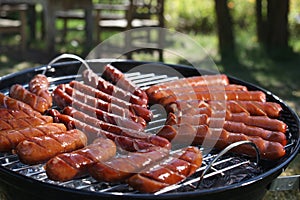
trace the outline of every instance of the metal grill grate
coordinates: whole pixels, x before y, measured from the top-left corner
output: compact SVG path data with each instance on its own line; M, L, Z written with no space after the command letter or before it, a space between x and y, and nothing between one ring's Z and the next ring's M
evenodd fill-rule
M114 194L114 195L130 193L139 193L123 183L114 184L103 182L99 182L90 177L85 177L83 178L65 182L58 182L48 179L43 164L29 166L21 163L16 155L9 153L0 153L0 165L5 168L16 173L20 174L38 181L56 185L58 186L70 188L77 190L84 190L93 192ZM228 174L238 173L237 176L239 176L240 170L235 169L242 168L248 169L250 168L254 171L252 176L258 175L259 173L263 173L260 168L256 166L255 162L240 156L236 157L232 155L228 155L213 164L211 170L204 177L204 181L214 177L217 179L220 177L224 177ZM194 175L178 185L174 185L166 188L156 193L156 194L160 194L168 192L179 192L192 191L197 189L196 187L199 181L199 178L202 172L206 169L209 164L218 154L212 153L204 157L202 166L197 171ZM153 73L145 74L136 72L134 73L126 74L127 77L144 89L154 84L159 83L166 82L171 80L178 79L178 77L170 77L166 75L158 75ZM165 116L160 109L152 108L154 115L154 119L148 125L146 131L154 133L165 123ZM62 76L48 79L51 83L51 89L53 89L60 83L66 83L73 79L80 79L80 76L76 75L72 75L68 76ZM284 120L291 118L291 116L283 116ZM206 187L201 185L200 189ZM294 122L292 119L292 125Z

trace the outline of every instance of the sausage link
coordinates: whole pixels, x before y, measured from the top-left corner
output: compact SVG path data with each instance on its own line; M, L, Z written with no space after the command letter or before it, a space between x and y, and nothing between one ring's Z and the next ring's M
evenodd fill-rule
M165 125L180 125L182 123L188 123L195 126L197 125L206 124L208 123L208 116L206 114L192 115L184 115L180 116L176 115L173 113L168 113L167 119L166 120Z
M141 106L142 105L133 104L122 99L120 99L112 95L109 95L88 85L76 81L72 81L68 84L77 91L79 91L87 95L100 99L104 101L112 104L117 105L123 108L126 108L138 116L142 117L144 119L148 122L153 118L153 115L151 111L145 107Z
M52 106L52 96L50 92L49 91L49 84L48 80L46 76L42 74L37 74L30 80L29 85L29 91L30 91L38 96L39 96L45 99L50 107Z
M49 105L45 99L25 89L22 85L16 84L12 86L11 85L9 96L10 94L10 97L21 101L29 105L35 110L41 113L44 113L49 107Z
M102 76L107 80L111 82L121 88L126 91L128 91L137 96L146 104L148 103L148 97L145 91L142 90L131 81L127 79L123 73L112 65L109 64L105 66L104 69Z
M83 78L85 83L105 93L116 97L120 99L126 100L131 103L136 104L147 107L147 102L144 101L144 99L141 99L135 95L118 87L105 80L90 70L86 70L81 74L83 74Z
M22 141L28 138L39 136L57 134L55 133L60 133L66 131L66 126L63 124L53 123L49 123L47 124L41 125L34 127L28 127L23 129L17 130L0 131L0 151L9 151L13 149Z
M156 148L148 149L143 152L134 152L127 155L123 155L119 157L116 157L106 162L97 162L89 167L89 174L98 181L117 182L123 181L128 178L134 174L139 172L149 165L155 164L167 156L170 153L166 149Z
M0 108L0 113L1 119L19 119L26 118L35 117L39 118L42 117L41 113L38 112L30 109L30 110L27 109L17 110L5 108Z
M152 147L156 146L150 142L152 140L146 141L125 136L121 136L113 133L102 130L102 129L91 126L79 120L75 119L68 115L65 115L60 113L56 110L52 109L53 110L50 110L51 115L56 119L57 119L57 122L64 123L67 127L71 129L75 129L75 128L80 130L87 134L89 141L92 141L98 137L106 137L110 139L115 142L117 146L123 150L133 152L138 151Z
M217 149L223 149L229 145L235 142L242 141L252 141L258 148L262 159L271 160L275 160L279 159L285 155L285 150L283 145L277 142L269 141L265 140L260 137L254 136L249 136L242 133L234 133L227 131L224 129L209 129L207 125L202 125L195 127L188 124L180 125L180 130L178 127L165 125L159 132L157 135L167 138L170 141L175 140L181 141L188 138L193 139L193 145L198 145L203 144L204 140L213 142L215 143L214 147ZM256 156L256 154L252 147L248 147L247 145L237 146L234 151L240 154L244 154L250 156Z
M181 88L187 86L192 86L190 87L204 85L227 85L229 84L229 80L227 76L223 74L220 75L210 75L196 76L192 77L184 78L179 79L163 83L154 85L147 89L146 92L148 96L151 96L152 93L156 91L158 91L169 88Z
M16 152L21 162L27 164L36 164L44 162L61 153L70 152L82 148L86 146L87 140L86 135L82 132L78 130L74 129L75 130L71 130L57 134L50 135L46 135L42 136L29 138L19 143L16 148Z
M266 102L266 94L260 91L233 91L215 92L211 92L182 93L180 94L167 96L163 98L158 102L164 106L165 106L169 104L180 100L184 100L184 101L189 100L212 101L210 100L217 101L217 100L222 101L236 100L245 101L255 101Z
M114 142L108 139L104 138L97 138L94 143L87 146L82 149L77 150L69 153L60 154L54 157L47 162L45 167L48 178L52 180L59 181L67 181L87 174L87 167L95 162L103 162L110 159L116 155L116 146Z
M281 110L282 112L282 107L278 104L274 102L268 102L250 101L238 101L237 103L246 108L250 114L255 115L264 115L268 116L272 118L276 118L279 117Z
M85 94L73 88L66 84L62 84L62 85L57 86L65 92L71 97L75 100L84 103L88 105L104 111L108 113L110 113L123 117L130 118L134 121L143 125L146 126L146 122L143 118L138 116L134 114L127 108L123 108L117 105L106 102L102 100Z
M24 128L29 127L33 127L35 126L53 122L53 118L49 116L42 116L40 117L31 117L12 119L1 119L0 117L0 131L5 130L10 130L15 129L15 130Z
M229 85L200 85L192 87L193 86L188 86L177 88L178 87L172 88L174 87L166 88L165 88L161 90L152 92L151 94L148 94L150 103L154 103L159 102L163 97L179 94L186 93L187 91L191 91L195 93L208 92L213 92L236 91L247 91L247 87L240 85L231 84Z
M153 193L158 191L166 187L180 182L184 180L189 176L195 173L196 169L200 167L202 163L202 155L200 150L195 147L190 147L181 151L182 156L177 157L173 157L164 163L160 163L156 166L153 166L150 168L129 178L128 183L133 188L142 192L149 193ZM185 169L183 172L182 168Z
M95 118L89 116L84 113L77 110L71 107L66 107L63 111L64 114L66 114L91 126L97 127L109 132L119 135L141 140L154 144L156 146L158 146L169 149L171 148L171 144L164 138L151 134L143 132L130 129L124 128L110 124L104 122Z
M0 106L1 108L5 108L15 110L25 110L23 109L29 110L33 110L31 106L23 102L18 100L5 95L6 94L0 93Z

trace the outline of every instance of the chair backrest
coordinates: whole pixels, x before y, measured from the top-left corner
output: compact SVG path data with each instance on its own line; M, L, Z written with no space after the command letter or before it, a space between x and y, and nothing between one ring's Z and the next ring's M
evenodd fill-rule
M159 21L160 26L164 27L164 16L163 18L164 12L164 0L130 0L131 10L131 18L132 20L137 19L154 19Z

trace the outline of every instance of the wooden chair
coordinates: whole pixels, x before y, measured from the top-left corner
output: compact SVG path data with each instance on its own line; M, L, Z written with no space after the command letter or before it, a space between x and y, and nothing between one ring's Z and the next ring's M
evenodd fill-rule
M26 24L27 22L26 17L27 5L25 4L0 4L0 14L1 12L0 19L0 33L11 33L15 34L16 33L20 34L21 38L20 45L22 53L23 52L25 52L26 48L27 39L26 28ZM9 17L9 13L16 13L18 19L14 19Z
M124 31L129 30L134 28L151 27L164 27L164 0L132 0L126 1L122 0L116 5L111 4L107 5L101 4L94 6L96 12L97 34L98 41L101 41L101 34L105 31ZM158 34L157 41L152 41L150 34L151 29L147 29L147 36L137 37L131 34L125 34L125 45L130 45L129 49L133 48L137 48L141 51L148 52L159 51L159 60L163 61L163 50L159 46L159 44L162 44L162 40L163 36ZM147 46L152 48L146 48L140 49L136 41L141 41L143 38L143 47ZM123 14L118 16L116 15L105 15L105 13L121 13ZM132 55L131 53L127 53L127 58L131 59Z

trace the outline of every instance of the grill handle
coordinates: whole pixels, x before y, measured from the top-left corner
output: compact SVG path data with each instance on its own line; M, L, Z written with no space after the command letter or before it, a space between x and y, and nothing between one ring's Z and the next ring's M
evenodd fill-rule
M216 161L221 157L232 149L238 146L243 145L250 145L255 149L256 153L256 163L258 166L260 159L260 155L259 150L255 144L253 142L249 141L240 141L231 144L221 151L209 164L205 169L201 175L199 179L198 183L196 187L199 188L200 185L205 175L211 168Z

